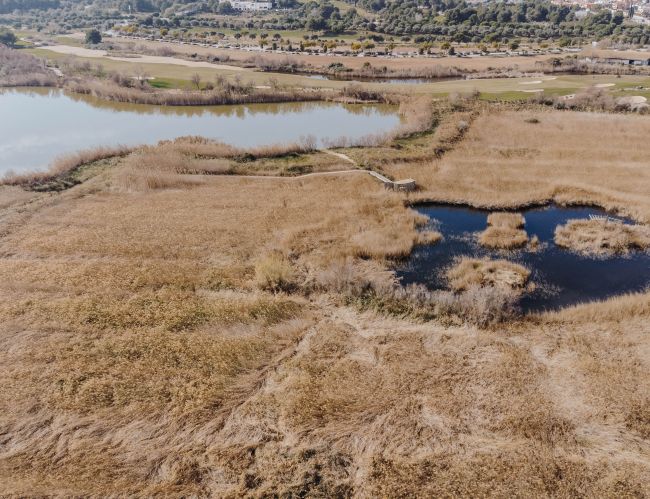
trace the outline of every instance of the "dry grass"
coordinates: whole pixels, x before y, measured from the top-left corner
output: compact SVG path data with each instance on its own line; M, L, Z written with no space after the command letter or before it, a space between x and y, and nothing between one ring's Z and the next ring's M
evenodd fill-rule
M34 190L57 190L61 188L69 187L77 182L73 175L79 167L106 159L126 156L136 148L124 146L115 146L113 147L97 147L67 154L55 159L46 171L20 174L9 173L0 179L0 185L22 186Z
M518 228L522 228L525 224L525 218L520 213L500 212L495 212L490 214L487 218L487 222L490 226L497 227Z
M491 109L482 111L479 118L471 122L463 140L440 159L424 159L406 162L392 161L382 165L382 169L396 178L413 178L421 189L416 199L463 203L489 208L515 208L526 204L547 202L595 204L611 210L619 210L643 222L650 222L650 171L645 167L650 151L650 145L643 139L650 131L650 121L641 116L553 111L495 111ZM455 126L456 117L449 116L449 126ZM533 124L526 121L533 116L540 122Z
M602 255L627 253L631 250L638 249L644 250L650 247L650 227L639 225L628 225L614 221L593 219L595 220L569 220L566 225L556 227L554 240L557 245L583 254Z
M479 243L484 246L491 248L502 249L509 249L521 247L527 244L528 240L528 236L525 230L521 229L525 223L524 217L518 213L497 212L489 214L487 220L489 227L479 235Z
M76 93L91 95L100 98L120 102L154 105L183 106L212 105L290 102L323 100L331 95L316 90L289 88L265 88L259 89L252 86L228 84L225 86L203 91L173 90L168 91L145 88L124 87L107 80L99 80L84 79L67 83L66 89Z
M193 451L171 452L182 433L205 434L204 449L210 440L226 442L218 434L228 426L231 412L255 393L266 368L280 361L312 324L310 307L299 297L255 291L260 282L273 292L286 288L289 264L296 278L305 279L321 263L371 250L378 258L396 251L407 254L417 238L415 214L403 208L398 195L387 193L366 176L295 181L209 177L199 186L129 193L115 189L120 166L76 188L49 198L49 204L31 207L23 197L12 197L6 204L17 211L37 211L3 234L0 284L4 373L0 425L5 436L0 473L3 491L64 491L68 493L198 493L207 464ZM71 446L62 460L52 444L63 433ZM260 254L283 255L269 264L259 259ZM351 241L357 233L365 233L366 241ZM148 445L135 444L147 434ZM7 483L5 472L11 469L12 483ZM24 340L39 346L23 349ZM227 445L215 452L229 452Z
M447 277L450 287L456 291L465 291L473 287L500 287L521 292L523 289L530 275L530 271L521 265L505 260L476 259L474 258L462 257L456 264L447 271Z
M436 231L427 230L425 231L418 232L417 240L417 244L422 245L427 245L434 244L442 239L442 234Z
M137 191L178 187L190 187L204 184L206 175L295 176L307 173L324 172L350 169L350 164L334 156L316 151L314 138L306 137L295 143L280 144L250 148L238 148L219 142L199 137L183 137L169 141L161 141L158 145L142 147L128 157L116 178L119 186L126 191Z
M280 291L290 291L296 286L295 279L295 272L290 262L284 256L277 254L272 254L259 260L255 266L255 275L257 285L262 289L275 292Z
M0 187L0 435L0 489L9 496L216 496L420 497L424 496L643 497L650 494L648 426L650 294L638 294L477 329L464 318L487 325L500 319L512 293L502 286L473 287L458 293L398 288L387 266L391 257L407 255L420 238L416 229L423 221L403 204L407 195L385 191L366 175L308 177L300 179L250 178L179 173L173 159L153 172L172 176L166 189L122 189L120 175L136 167L133 154L102 174L59 194L22 193L9 186ZM570 146L530 161L497 153L510 133L519 147L536 147L537 136L558 138L548 120L566 121L566 136L585 116L541 114L536 134L523 132L525 113L511 113L508 128L496 127L503 115L469 120L469 131L458 134L458 115L438 132L400 142L401 147L358 152L370 157L393 154L384 162L419 171L425 195L497 204L579 194L642 215L647 205L644 151L621 147L608 159L601 149L578 164ZM203 161L232 160L239 154L221 145L189 140L159 147L193 169ZM619 138L617 125L635 137L643 123L613 116L607 132ZM421 310L447 321L423 323L399 316L422 317ZM596 148L599 132L585 127L585 142ZM441 159L432 161L434 149L449 146ZM565 187L580 181L581 191ZM555 173L557 186L546 186Z

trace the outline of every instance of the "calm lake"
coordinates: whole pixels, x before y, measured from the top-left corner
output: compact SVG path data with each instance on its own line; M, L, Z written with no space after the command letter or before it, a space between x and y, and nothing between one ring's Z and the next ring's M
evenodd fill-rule
M54 89L10 89L0 91L0 176L11 171L16 173L44 169L56 156L100 145L126 145L151 144L161 140L190 135L198 135L215 139L238 146L253 146L292 142L306 136L314 136L321 146L324 139L334 139L344 136L354 139L370 134L385 132L399 125L400 120L395 107L383 105L349 105L322 102L188 107L152 106L116 103L91 97L64 93Z
M416 207L417 211L429 217L428 227L440 231L444 239L437 244L416 247L405 265L398 269L397 274L403 284L422 283L431 289L446 289L445 272L458 256L501 258L522 264L531 270L531 280L536 286L535 291L522 297L519 304L524 311L536 311L559 308L579 303L602 299L625 293L643 291L650 283L650 252L634 251L627 255L618 255L597 258L583 255L558 247L553 241L555 228L571 219L586 219L591 215L608 215L604 211L589 207L564 207L555 205L522 211L526 221L524 228L530 237L537 235L541 244L537 251L518 250L514 251L488 250L477 243L477 234L485 229L489 212L465 207L438 205L423 205ZM632 221L622 219L626 224Z

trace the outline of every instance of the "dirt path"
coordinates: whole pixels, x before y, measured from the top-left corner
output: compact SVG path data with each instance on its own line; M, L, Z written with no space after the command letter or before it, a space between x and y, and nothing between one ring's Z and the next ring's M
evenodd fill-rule
M350 163L355 165L356 167L356 162L351 158L345 154L329 150L323 150L322 152L339 158Z
M50 46L42 47L43 49L62 54L72 55L80 57L95 58L103 58L117 61L148 64L167 64L198 68L208 68L218 70L226 70L242 72L248 70L244 68L236 66L220 64L213 64L208 62L198 61L190 61L183 59L171 57L144 55L140 55L136 57L121 57L108 55L108 51L65 45L54 45Z
M394 181L377 172L372 170L356 169L349 170L341 170L325 172L315 172L296 176L260 175L237 175L242 178L265 179L293 179L298 180L310 177L325 176L356 173L367 174L380 181L386 188L395 189L413 190L416 182L412 179L407 179ZM323 152L338 157L353 164L356 164L350 157L344 154L326 150L321 151Z

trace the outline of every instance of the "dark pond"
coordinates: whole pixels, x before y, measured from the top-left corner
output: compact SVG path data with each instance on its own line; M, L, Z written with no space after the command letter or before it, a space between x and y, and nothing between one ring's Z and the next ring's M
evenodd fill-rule
M439 230L445 238L437 244L417 247L407 262L396 271L403 284L421 283L432 289L446 289L444 273L457 256L504 258L524 265L532 271L531 279L536 285L535 291L522 297L520 304L523 311L539 311L547 309L555 309L574 304L607 298L614 295L644 290L650 283L650 252L633 252L628 255L598 258L581 255L556 246L553 240L556 225L564 224L570 219L584 219L592 215L607 215L605 211L589 207L562 207L554 205L522 211L526 221L525 228L529 236L537 235L540 241L540 248L535 252L523 250L509 251L488 250L477 243L476 233L485 230L487 215L491 212L463 207L434 205L421 205L414 209L430 218L427 228ZM627 223L632 222L617 216Z

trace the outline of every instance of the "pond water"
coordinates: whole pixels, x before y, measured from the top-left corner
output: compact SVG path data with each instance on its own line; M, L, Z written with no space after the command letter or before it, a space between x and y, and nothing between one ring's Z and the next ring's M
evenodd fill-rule
M198 135L219 140L238 146L254 146L297 141L306 136L314 136L320 146L326 138L334 139L344 136L354 139L370 134L385 132L399 125L400 120L396 107L383 105L352 105L320 102L215 106L153 106L119 103L48 89L13 89L0 91L0 176L10 171L18 173L46 168L56 156L100 145L127 145L152 144L160 140L189 135Z
M402 284L417 283L425 284L429 289L446 289L444 274L458 256L504 258L521 264L532 270L531 279L536 285L535 291L521 297L520 304L523 311L536 311L555 309L574 304L607 298L614 295L644 290L650 283L650 252L632 252L628 255L605 257L588 257L556 246L553 240L556 225L564 224L570 219L585 219L592 215L607 215L605 211L589 207L563 207L554 205L522 211L526 221L525 228L529 236L537 235L541 244L537 251L518 250L514 251L504 251L485 249L477 243L477 233L486 229L488 211L445 205L423 205L416 207L417 211L429 217L428 228L440 231L445 239L435 244L416 247L409 259L397 272ZM616 217L628 224L632 221Z

